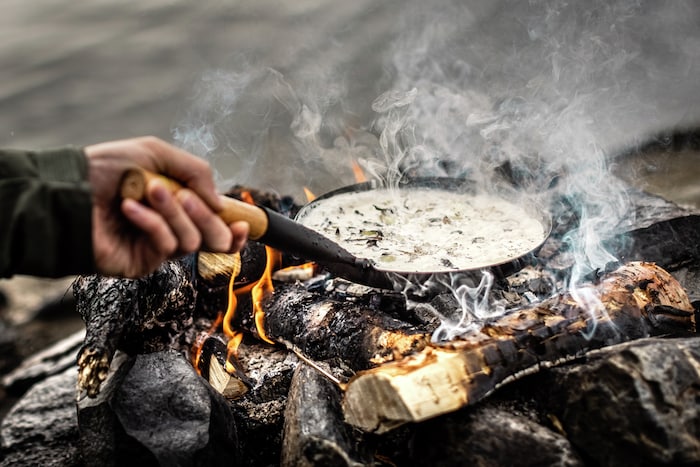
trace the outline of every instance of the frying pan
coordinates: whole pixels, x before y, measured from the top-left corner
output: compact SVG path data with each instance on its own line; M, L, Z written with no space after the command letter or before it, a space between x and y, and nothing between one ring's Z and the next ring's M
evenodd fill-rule
M308 213L312 210L323 208L324 201L341 194L375 190L382 186L377 182L373 181L344 187L322 195L301 209L294 220L263 207L259 207L230 198L221 196L223 208L218 214L225 222L230 223L240 220L248 221L250 228L249 238L285 252L316 262L334 274L354 282L380 288L393 289L399 278L421 281L433 275L436 271L396 271L378 267L372 261L352 255L347 249L318 232L307 227L303 223ZM177 182L142 169L128 170L121 182L121 197L143 201L146 187L151 178L160 178L174 192L182 188ZM548 236L551 228L551 221L545 213L537 211L534 214L542 226L542 238L537 246L497 264L488 265L487 268L498 274L506 274L517 269L530 260ZM399 190L424 189L440 189L469 194L474 192L473 184L465 180L448 178L413 179L400 185ZM474 270L462 269L449 272L469 272ZM530 207L522 206L526 210L532 212Z
M535 244L530 247L511 253L502 255L503 260L466 268L444 268L433 270L399 269L373 261L361 271L348 269L347 264L327 265L329 271L343 277L355 276L350 280L377 287L392 288L396 285L408 281L422 283L436 274L457 273L475 273L487 269L499 277L504 277L520 269L525 265L531 263L539 249L549 236L552 224L548 214L531 204L525 204L520 200L507 200L514 195L503 192L494 196L518 208L523 219L527 218L538 223L541 228L540 235ZM421 196L427 190L434 190L438 193L452 193L464 195L466 201L477 200L477 190L474 182L470 180L442 177L405 179L395 188L409 199ZM379 194L387 189L382 183L375 180L342 187L320 196L301 208L295 217L296 222L304 225L312 226L309 220L314 210L328 210L329 201L337 197L348 199L355 193L360 194L364 192ZM462 226L454 225L455 230L460 227L465 231L465 237L469 237L470 225L466 223ZM349 241L336 237L342 247L349 245ZM367 210L381 209L376 206L368 203ZM412 233L421 237L421 231Z

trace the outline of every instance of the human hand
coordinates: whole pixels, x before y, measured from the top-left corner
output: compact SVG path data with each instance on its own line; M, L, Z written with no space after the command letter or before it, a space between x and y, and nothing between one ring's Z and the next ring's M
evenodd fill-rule
M202 249L214 252L236 252L242 248L247 238L248 223L240 221L227 226L216 214L222 206L213 181L211 168L207 162L154 137L142 137L90 145L85 148L89 170L89 180L93 189L92 240L97 269L101 274L129 277L139 277L154 271L163 261ZM124 173L135 166L169 176L186 187L173 195L159 179L149 182L146 189L147 206L131 199L120 199L119 190Z

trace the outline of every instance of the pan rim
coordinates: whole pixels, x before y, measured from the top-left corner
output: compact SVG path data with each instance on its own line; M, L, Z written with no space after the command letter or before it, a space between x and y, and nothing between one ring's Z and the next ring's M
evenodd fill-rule
M502 261L466 268L456 268L422 271L395 269L388 268L377 265L376 261L372 261L374 270L384 274L419 278L437 274L466 273L487 270L493 270L503 275L521 268L526 264L532 261L551 234L552 228L552 220L550 214L538 206L528 205L508 199L505 195L505 190L496 190L484 193L498 197L504 201L524 209L528 215L537 221L542 229L542 235L538 242L531 248L515 256L509 257ZM417 189L434 189L473 195L479 194L476 188L476 183L472 180L464 178L438 177L417 177L404 179L395 187L400 190ZM389 188L378 180L364 182L343 186L319 196L300 208L295 217L296 221L310 228L303 220L311 210L316 209L325 200L343 194L376 190L381 190Z

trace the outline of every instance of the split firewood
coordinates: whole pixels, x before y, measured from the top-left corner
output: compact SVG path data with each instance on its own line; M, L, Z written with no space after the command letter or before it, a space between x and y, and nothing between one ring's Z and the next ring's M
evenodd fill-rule
M206 282L213 285L227 285L231 275L239 276L241 268L241 255L237 253L235 254L221 254L205 252L198 253L197 268L199 277Z
M227 347L225 343L216 337L208 337L202 346L196 365L197 370L203 378L207 380L214 389L228 399L236 399L244 395L253 384L251 380L246 376L242 368L234 368L230 371L227 371Z
M199 279L209 287L214 288L223 286L228 287L231 276L235 274L235 284L239 287L257 281L264 272L266 264L266 257L264 245L250 240L239 254L221 254L202 252L198 253L197 267Z
M463 336L447 345L430 345L409 357L358 373L347 383L343 404L346 421L364 431L382 433L406 423L425 420L477 402L501 386L522 376L584 354L589 350L648 336L695 332L694 310L685 291L671 275L653 263L629 263L606 276L598 284L579 288L529 308L515 311Z

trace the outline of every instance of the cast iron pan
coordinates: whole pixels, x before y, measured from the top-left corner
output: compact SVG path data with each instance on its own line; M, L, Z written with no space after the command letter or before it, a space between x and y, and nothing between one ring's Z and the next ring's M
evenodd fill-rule
M537 252L549 235L551 230L551 219L548 214L534 206L528 205L520 205L520 199L512 199L513 195L508 196L501 193L503 199L522 208L522 213L537 220L542 225L542 235L538 244L529 250L520 252L517 256L511 256L505 261L487 265L472 269L451 269L447 271L404 271L384 268L368 260L362 263L350 264L345 262L337 263L319 262L331 272L337 275L362 284L390 289L394 288L396 284L402 284L408 281L420 283L428 279L435 274L458 273L477 273L482 270L488 270L500 277L504 277L531 263ZM398 190L427 189L443 190L470 195L475 194L474 183L468 180L451 178L417 178L404 181L399 185ZM303 207L298 213L295 219L299 223L304 224L307 217L312 210L324 208L324 201L339 195L369 191L384 188L378 181L371 181L343 187L320 196ZM345 248L341 241L340 247ZM420 236L420 231L415 233Z

